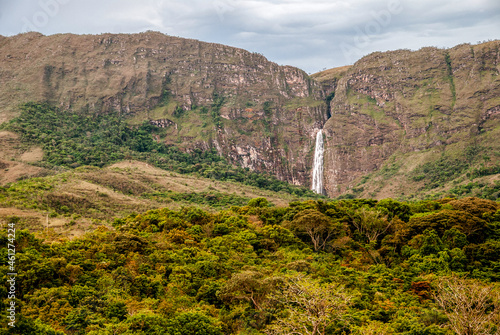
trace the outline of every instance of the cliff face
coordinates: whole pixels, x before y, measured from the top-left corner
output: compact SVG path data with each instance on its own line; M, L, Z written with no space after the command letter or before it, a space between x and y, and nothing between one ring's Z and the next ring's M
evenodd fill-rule
M500 116L500 67L499 40L479 45L462 45L446 50L434 48L424 48L415 52L402 50L368 55L357 62L336 84L335 96L332 100L330 108L332 116L325 125L327 140L325 155L325 183L329 195L337 195L357 186L359 195L379 197L406 195L417 186L408 178L418 166L441 157L461 157L467 161L466 150L476 149L475 155L488 155L487 165L498 163L498 151ZM364 186L358 183L364 175L363 182L369 181Z
M268 171L295 184L308 184L309 152L317 129L322 127L327 118L327 108L320 85L310 79L302 70L288 66L279 66L260 55L232 47L173 37L153 32L136 34L73 35L69 34L46 36L36 33L30 33L0 39L0 108L3 121L15 116L17 104L28 101L47 101L60 107L90 113L121 112L133 123L140 123L146 120L168 129L168 136L162 140L186 149L215 147L222 154L236 163L254 170Z
M499 40L474 46L462 45L450 49L424 48L415 52L404 50L370 54L351 66L324 71L310 77L300 69L275 64L260 55L236 48L148 32L139 34L65 35L44 36L36 32L0 39L0 123L16 116L18 104L29 101L47 101L62 108L91 113L120 112L132 125L147 121L163 128L165 135L157 140L188 150L214 148L234 163L258 171L266 171L294 184L310 185L315 134L324 127L325 141L324 185L329 196L350 192L357 196L380 197L409 195L425 187L425 180L414 178L422 165L441 159L444 163L465 160L471 169L481 163L484 167L500 165L500 113ZM457 169L457 175L443 180L458 183L457 177L468 172Z

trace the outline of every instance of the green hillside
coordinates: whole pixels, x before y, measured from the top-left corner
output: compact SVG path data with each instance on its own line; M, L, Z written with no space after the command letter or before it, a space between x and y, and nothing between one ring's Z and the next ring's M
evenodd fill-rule
M254 198L245 205L211 213L190 206L177 210L162 208L115 219L112 228L103 226L78 238L47 243L25 230L16 230L17 309L16 328L7 329L5 319L7 299L2 300L3 332L10 334L287 334L295 330L297 334L455 334L468 334L464 327L473 327L483 334L497 334L500 314L499 260L500 244L500 215L498 203L475 198L407 203L390 200L358 200L293 202L284 207L273 207L263 198ZM10 217L3 221L13 226L21 224L19 217ZM0 236L5 245L9 239L5 229ZM8 265L1 265L4 281Z

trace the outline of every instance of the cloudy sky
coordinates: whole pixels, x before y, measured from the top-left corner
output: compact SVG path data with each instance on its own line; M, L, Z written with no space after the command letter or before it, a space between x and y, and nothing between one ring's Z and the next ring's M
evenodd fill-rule
M58 33L95 34L107 32L118 33L130 33L153 30L175 36L225 44L261 53L270 60L282 65L293 65L312 73L328 68L351 64L361 57L374 51L394 50L403 48L416 49L426 46L449 47L463 43L475 43L492 39L500 39L500 0L316 0L303 1L295 0L60 0L0 0L0 35L8 36L27 31L38 31L46 35Z

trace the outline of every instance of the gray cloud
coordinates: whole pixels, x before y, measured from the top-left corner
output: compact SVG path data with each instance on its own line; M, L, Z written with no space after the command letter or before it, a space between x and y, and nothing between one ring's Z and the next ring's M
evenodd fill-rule
M500 26L500 2L493 0L460 1L452 0L418 0L362 0L340 1L314 0L305 1L293 0L145 0L141 1L127 0L27 0L0 2L0 34L13 35L26 30L35 30L47 34L70 32L75 33L138 32L150 29L177 36L231 45L264 54L267 58L278 63L297 66L311 73L326 68L351 64L362 56L375 51L393 50L403 48L416 49L426 46L450 47L457 44L499 38Z

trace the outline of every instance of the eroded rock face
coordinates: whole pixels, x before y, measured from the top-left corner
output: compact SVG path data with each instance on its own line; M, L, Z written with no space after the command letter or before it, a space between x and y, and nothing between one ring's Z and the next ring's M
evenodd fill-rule
M464 147L470 143L491 145L491 136L500 139L498 132L500 103L499 51L500 41L495 41L475 46L462 45L446 50L434 48L424 48L415 52L403 50L368 55L357 62L338 83L330 108L332 116L325 125L327 140L325 155L325 171L326 185L329 195L338 195L349 187L353 187L360 177L379 169L391 158L395 161L416 157L416 153L423 151L435 151L444 152L457 143Z
M256 170L269 172L296 184L307 184L309 180L309 152L314 140L314 130L325 123L327 108L321 87L302 70L288 66L281 66L269 61L262 55L227 46L168 36L153 32L136 34L73 35L69 34L45 36L34 32L0 39L0 107L6 118L16 116L18 103L30 101L47 101L64 109L82 110L91 113L118 112L138 122L149 119L152 124L167 129L168 135L164 142L179 146L187 150L197 147L205 149L213 147L236 164ZM213 105L222 101L219 109L212 116Z
M222 45L168 36L153 32L137 34L73 35L69 34L46 36L34 32L1 39L0 56L2 60L2 83L8 86L3 91L11 93L13 100L21 100L29 97L46 99L66 108L77 108L86 107L93 111L117 110L127 113L154 107L166 88L185 107L190 107L194 104L203 105L211 102L214 89L227 96L240 95L256 100L301 97L308 97L312 94L319 98L322 92L312 87L307 75L301 69L280 66L267 60L261 55Z
M395 169L407 172L427 159L449 150L461 150L471 143L479 147L498 148L500 114L499 41L494 41L474 46L461 45L451 49L424 48L415 52L404 50L367 55L353 66L328 70L311 78L302 70L288 66L279 66L260 55L236 48L148 32L139 34L72 35L68 34L47 36L31 33L0 39L0 123L16 116L18 104L29 101L48 101L62 108L94 113L119 112L135 124L147 121L164 129L166 137L157 139L186 150L214 148L235 164L255 170L269 172L290 183L310 186L316 132L324 127L325 141L324 186L329 196L336 196L357 185L361 177L377 171L391 163ZM359 195L376 197L400 195L390 188L383 195L372 190Z

